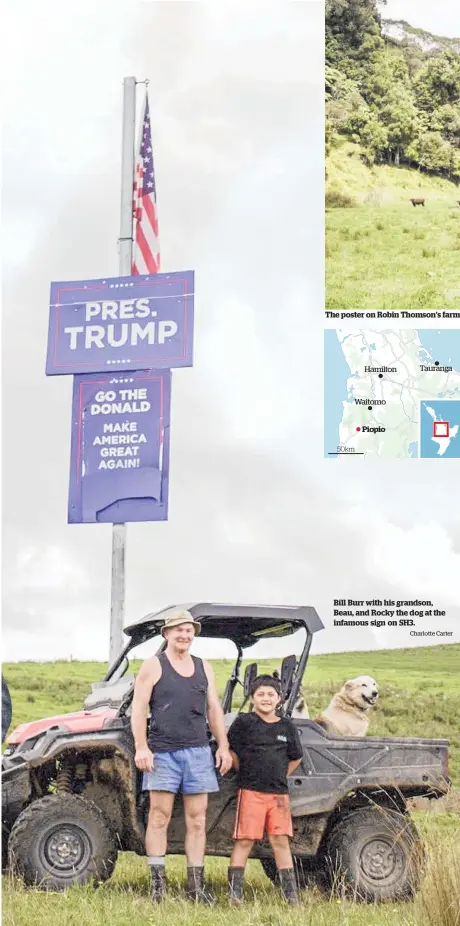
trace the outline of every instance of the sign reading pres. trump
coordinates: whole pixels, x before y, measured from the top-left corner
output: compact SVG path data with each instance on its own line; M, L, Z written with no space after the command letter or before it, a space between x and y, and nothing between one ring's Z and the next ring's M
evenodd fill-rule
M49 327L46 370L46 375L100 372L123 371L150 368L162 369L193 366L194 271L181 271L167 274L144 275L72 282L55 282L51 284Z
M169 452L171 371L145 370L121 375L93 374L75 375L73 388L71 460L68 516L69 523L150 521L167 520L168 508Z

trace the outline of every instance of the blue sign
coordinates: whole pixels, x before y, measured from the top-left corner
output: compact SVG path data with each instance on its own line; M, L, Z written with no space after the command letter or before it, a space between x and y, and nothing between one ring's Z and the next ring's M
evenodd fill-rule
M68 514L68 523L155 521L168 520L169 449L171 387L171 372L150 369L122 375L78 375L74 377L72 413L71 463Z
M162 369L193 366L194 271L183 271L163 274L131 276L74 282L55 282L51 284L49 327L46 370L46 375L105 372L136 370L149 368Z

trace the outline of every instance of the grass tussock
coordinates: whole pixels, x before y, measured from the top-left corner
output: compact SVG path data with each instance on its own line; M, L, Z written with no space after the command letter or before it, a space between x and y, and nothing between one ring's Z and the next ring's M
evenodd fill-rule
M338 188L332 186L327 188L325 196L326 208L348 208L357 205L355 198L349 194Z
M457 823L457 832L454 837L449 840L440 841L430 850L429 865L429 872L423 884L416 902L416 913L420 926L460 926L460 816Z

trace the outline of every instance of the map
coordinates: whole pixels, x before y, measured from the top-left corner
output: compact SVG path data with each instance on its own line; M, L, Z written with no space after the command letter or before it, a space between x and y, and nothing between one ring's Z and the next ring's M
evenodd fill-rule
M434 401L421 403L420 452L420 457L424 458L441 456L459 458L460 454L459 446L460 442L460 401L451 400L447 401L432 400Z
M324 398L324 455L330 459L341 459L346 456L374 456L394 458L460 458L460 330L423 328L382 330L330 329L325 331L324 372L325 381Z

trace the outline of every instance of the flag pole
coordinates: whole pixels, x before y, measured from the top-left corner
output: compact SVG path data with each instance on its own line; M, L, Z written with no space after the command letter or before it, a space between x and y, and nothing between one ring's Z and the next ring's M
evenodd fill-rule
M119 250L119 276L129 276L132 272L133 237L133 191L135 156L136 77L126 77L123 83L123 116L122 139L121 190ZM111 607L110 632L109 665L113 663L123 647L123 632L125 608L125 564L126 542L126 523L113 523L112 528Z

